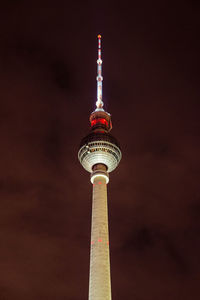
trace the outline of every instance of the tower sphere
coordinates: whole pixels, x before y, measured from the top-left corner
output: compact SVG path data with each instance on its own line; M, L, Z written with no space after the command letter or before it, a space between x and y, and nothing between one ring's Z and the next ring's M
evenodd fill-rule
M80 146L80 151L79 149L78 156L79 160L82 165L88 172L92 173L94 166L98 164L104 164L107 168L107 172L113 171L118 165L121 159L121 152L120 147L116 139L112 135L107 132L99 131L95 132L92 132L82 139Z

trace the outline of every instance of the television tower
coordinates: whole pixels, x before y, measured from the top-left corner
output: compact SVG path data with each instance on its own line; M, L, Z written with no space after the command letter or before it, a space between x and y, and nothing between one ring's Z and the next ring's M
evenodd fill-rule
M120 147L116 139L109 133L112 128L111 117L103 108L102 91L102 83L103 79L102 74L101 43L101 36L98 34L98 48L97 71L97 98L95 111L91 113L89 121L90 120L91 129L89 134L82 139L78 155L79 161L86 170L91 173L90 179L93 186L92 215L90 261L89 290L89 300L111 300L110 260L109 249L108 219L107 204L107 185L109 181L109 173L117 167L121 158L121 152Z

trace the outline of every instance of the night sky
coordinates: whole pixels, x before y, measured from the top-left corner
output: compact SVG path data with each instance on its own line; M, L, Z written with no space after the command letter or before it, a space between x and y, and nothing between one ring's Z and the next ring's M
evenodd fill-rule
M200 172L200 146L199 133L200 129L199 80L200 68L199 55L200 49L199 44L200 6L198 1L134 1L130 2L102 1L15 1L1 1L0 20L0 238L0 300L82 300L88 298L90 229L92 187L88 174L78 162L77 155L80 141L89 132L89 115L95 108L96 86L97 34L102 34L103 60L103 97L106 110L112 114L113 129L112 133L120 142L123 155L120 165L110 176L108 188L112 288L113 300L200 300L200 190L199 186Z

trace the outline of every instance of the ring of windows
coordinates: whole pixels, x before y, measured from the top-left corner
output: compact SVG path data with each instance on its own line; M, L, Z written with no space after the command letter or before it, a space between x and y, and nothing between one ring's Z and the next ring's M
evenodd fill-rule
M107 148L101 147L95 148L91 148L87 149L85 146L84 149L81 150L85 150L87 150L82 154L83 151L81 151L80 155L79 156L81 160L81 163L85 157L89 154L95 152L106 152L114 156L119 163L120 158L119 155L118 155L114 152L111 150ZM115 150L117 149L115 148L114 148ZM118 153L120 152L118 151L117 151Z

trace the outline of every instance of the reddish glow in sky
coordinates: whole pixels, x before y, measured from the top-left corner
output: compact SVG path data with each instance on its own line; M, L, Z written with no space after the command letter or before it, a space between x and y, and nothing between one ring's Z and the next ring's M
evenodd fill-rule
M112 134L120 141L123 157L119 167L110 176L108 187L112 288L113 299L156 300L192 300L200 299L199 281L200 273L199 255L200 251L200 196L199 183L200 179L199 104L199 3L194 1L149 1L131 2L101 1L76 2L60 1L8 1L2 3L0 13L0 34L1 38L0 57L0 132L1 136L0 159L0 241L0 299L11 300L34 300L38 299L59 300L78 300L87 299L88 292L91 204L92 185L88 173L84 171L76 158L80 140L89 131L89 114L95 109L96 87L97 34L102 33L103 87L104 108L112 114L113 129Z

